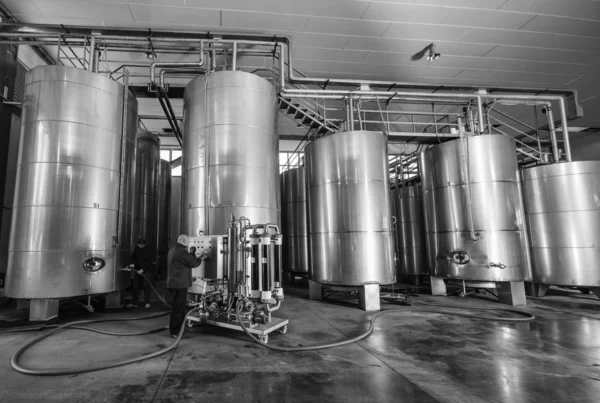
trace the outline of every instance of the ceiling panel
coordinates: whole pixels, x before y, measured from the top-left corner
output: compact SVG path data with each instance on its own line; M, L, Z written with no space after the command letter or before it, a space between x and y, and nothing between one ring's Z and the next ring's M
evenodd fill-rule
M277 0L250 0L252 1L244 0L184 0L185 5L189 7L208 8L212 9L231 10L266 12L273 12L277 5Z
M429 41L382 38L374 38L352 37L346 46L346 49L367 50L385 52L389 52L408 53L412 54L418 52L428 45ZM436 42L437 51L443 54L448 54L468 56L482 56L494 48L494 45L466 44L447 42Z
M451 16L444 21L444 24L474 27L482 27L500 29L518 29L524 25L534 17L534 16L528 14L510 13L486 10L460 9L455 9Z
M303 0L301 1L277 1L276 11L280 13L287 14L344 18L360 19L369 5L369 3L355 1L341 0ZM251 4L254 1L243 0Z
M558 17L542 16L538 15L536 17L521 28L522 30L540 32L555 33L567 35L583 36L600 38L600 22L596 21L588 21L562 18Z
M234 28L238 27L265 30L302 31L308 17L298 17L286 15L235 11L228 11L226 10L222 12L222 22L221 26L225 27Z
M3 4L15 15L27 14L34 15L42 15L37 7L32 0L2 0Z
M40 12L45 16L51 17L84 18L106 21L133 21L130 11L127 5L123 4L102 2L98 1L74 0L51 0L53 1L36 0L35 4Z
M385 33L383 36L387 38L421 39L423 40L440 41L455 41L467 32L470 28L462 27L455 27L439 25L423 25L413 24L393 23Z
M492 70L469 70L465 69L454 78L478 81L489 81L491 80L505 82L521 82L547 84L556 87L563 87L569 82L579 77L580 76L552 74L544 74L536 72L524 73L526 72L490 71Z
M415 4L428 5L450 7L468 8L489 9L496 9L507 0L414 0L413 3Z
M448 8L415 6L410 4L384 3L371 3L362 17L363 20L370 20L394 22L422 23L431 24L440 24L452 14L453 10Z
M316 60L322 60L346 62L353 62L357 63L362 61L368 53L367 51L338 50L336 49L325 49L309 47L305 47L293 46L293 56L295 59Z
M293 46L308 47L314 47L334 49L344 49L351 37L347 36L335 35L322 34L304 33L294 32L292 38Z
M129 8L133 17L136 22L155 23L181 25L192 25L215 26L220 26L220 10L209 10L193 9L182 7L172 7L156 6L138 5L130 4Z
M344 19L310 17L303 32L322 33L344 35L351 35L369 37L381 37L386 30L390 25L389 23Z
M600 58L597 54L577 52L563 51L558 50L550 51L546 49L535 48L517 47L497 46L486 55L486 57L536 61L543 62L559 62L581 64L600 64Z
M591 0L509 0L500 6L501 10L524 12L536 14L578 18L595 20L600 21L600 2Z

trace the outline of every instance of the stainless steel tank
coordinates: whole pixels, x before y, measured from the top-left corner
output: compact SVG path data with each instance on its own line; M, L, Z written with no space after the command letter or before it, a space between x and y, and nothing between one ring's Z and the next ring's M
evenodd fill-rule
M422 205L422 197L420 184L398 187L394 191L394 198L396 226L396 239L398 251L398 262L397 275L412 275L416 276L429 275L429 269L427 263L425 232Z
M523 281L531 278L527 238L514 139L499 135L483 135L464 138L444 143L423 151L420 156L420 166L423 194L429 267L431 275L444 278L492 282Z
M168 252L170 240L170 220L172 170L171 165L168 161L162 160L160 162L159 191L159 206L158 210L159 214L158 221L158 246L157 250L159 255L164 255Z
M139 236L143 237L146 240L151 262L157 262L158 221L159 213L159 190L160 156L160 139L156 136L142 129L138 129L137 140L136 171L136 187L135 214L131 242L133 248Z
M191 236L197 236L200 231L215 235L227 233L227 222L232 214L249 218L254 223L279 223L278 135L276 130L277 104L276 92L270 83L257 75L238 71L221 71L197 78L187 85L184 94L184 141L182 165L183 184L182 231Z
M533 282L545 284L600 287L600 161L586 161L545 165L522 170L522 183L526 214L530 239L533 276Z
M172 177L171 187L170 210L170 232L171 246L177 242L178 237L181 233L181 222L182 188L182 179L179 175L179 177Z
M352 131L341 132L312 141L305 149L305 157L310 265L310 278L321 283L359 286L369 282L384 284L394 283L396 279L394 259L394 241L388 161L387 137L378 132Z
M300 167L295 169L289 169L281 174L281 214L282 222L281 229L283 236L283 270L296 273L308 273L308 238L306 204L305 173L304 167Z
M127 110L126 128L137 122L137 100L128 93L129 107L124 108L125 91L121 84L88 71L58 66L41 66L28 71L26 80L17 173L17 185L13 206L7 282L8 297L30 299L59 298L115 291L125 286L124 280L129 277L118 269L126 265L129 253L130 225L128 208L119 208L120 194L125 207L130 202L133 190L135 150L135 131L127 130L123 140L123 110ZM123 171L120 163L123 158L125 166Z

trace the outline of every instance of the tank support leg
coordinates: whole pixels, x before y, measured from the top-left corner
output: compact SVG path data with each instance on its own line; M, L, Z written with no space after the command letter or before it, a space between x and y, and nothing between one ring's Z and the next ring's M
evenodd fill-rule
M498 297L501 303L508 305L515 306L526 306L526 298L524 282L520 281L521 282L502 282L497 284Z
M527 286L526 291L527 295L537 297L544 297L546 293L550 287L550 285L543 284L537 283L527 283Z
M125 293L121 290L116 290L118 291L111 292L106 294L105 307L105 308L110 309L118 309L124 306L124 302Z
M29 322L46 322L58 316L59 308L59 300L51 299L31 299L30 302L30 309Z
M430 276L431 291L431 295L436 296L446 296L447 294L446 283L445 285L444 279L438 277Z
M323 298L323 288L322 284L311 280L309 280L309 299L314 300L322 300Z
M368 283L359 289L359 293L358 304L360 309L367 311L380 311L380 289L379 284L375 283Z
M590 292L591 290L600 300L600 287L594 287L590 288Z

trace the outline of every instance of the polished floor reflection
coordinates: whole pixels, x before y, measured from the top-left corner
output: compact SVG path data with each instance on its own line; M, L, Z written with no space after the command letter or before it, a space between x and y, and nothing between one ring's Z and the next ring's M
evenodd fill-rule
M32 334L0 334L0 402L42 401L133 402L237 401L252 402L373 402L599 402L600 393L600 302L595 297L551 291L546 298L529 298L527 311L537 315L535 322L513 324L478 320L455 316L422 312L425 308L384 305L384 309L401 309L378 320L375 331L369 338L357 344L334 349L297 353L282 353L266 349L251 342L240 332L201 326L192 328L175 352L156 359L117 369L75 376L34 378L11 371L9 360L16 349L32 338ZM270 344L296 346L335 341L358 334L367 328L367 314L357 309L352 298L338 294L323 302L310 301L304 283L289 288L285 303L278 315L291 318L288 333L272 335ZM118 339L72 330L52 338L26 355L23 364L44 368L56 368L93 361L110 361L140 354L166 345L172 341L163 334ZM420 300L452 306L499 306L481 297L468 299L419 296ZM129 331L155 328L165 319L131 324L109 324L102 327ZM16 312L0 310L0 325L19 316ZM78 313L66 319L86 316ZM114 316L132 315L126 312Z

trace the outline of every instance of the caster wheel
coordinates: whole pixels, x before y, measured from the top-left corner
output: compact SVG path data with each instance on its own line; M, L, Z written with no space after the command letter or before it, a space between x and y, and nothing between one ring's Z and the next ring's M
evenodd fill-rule
M192 328L193 326L193 321L189 320L187 322L187 326L188 328Z
M260 337L259 335L259 340L263 343L267 344L269 339L268 336L269 335L261 335Z
M92 307L91 307L88 309L90 313L92 313L96 310Z
M282 334L286 334L287 332L287 325L285 325L279 329L279 332Z

